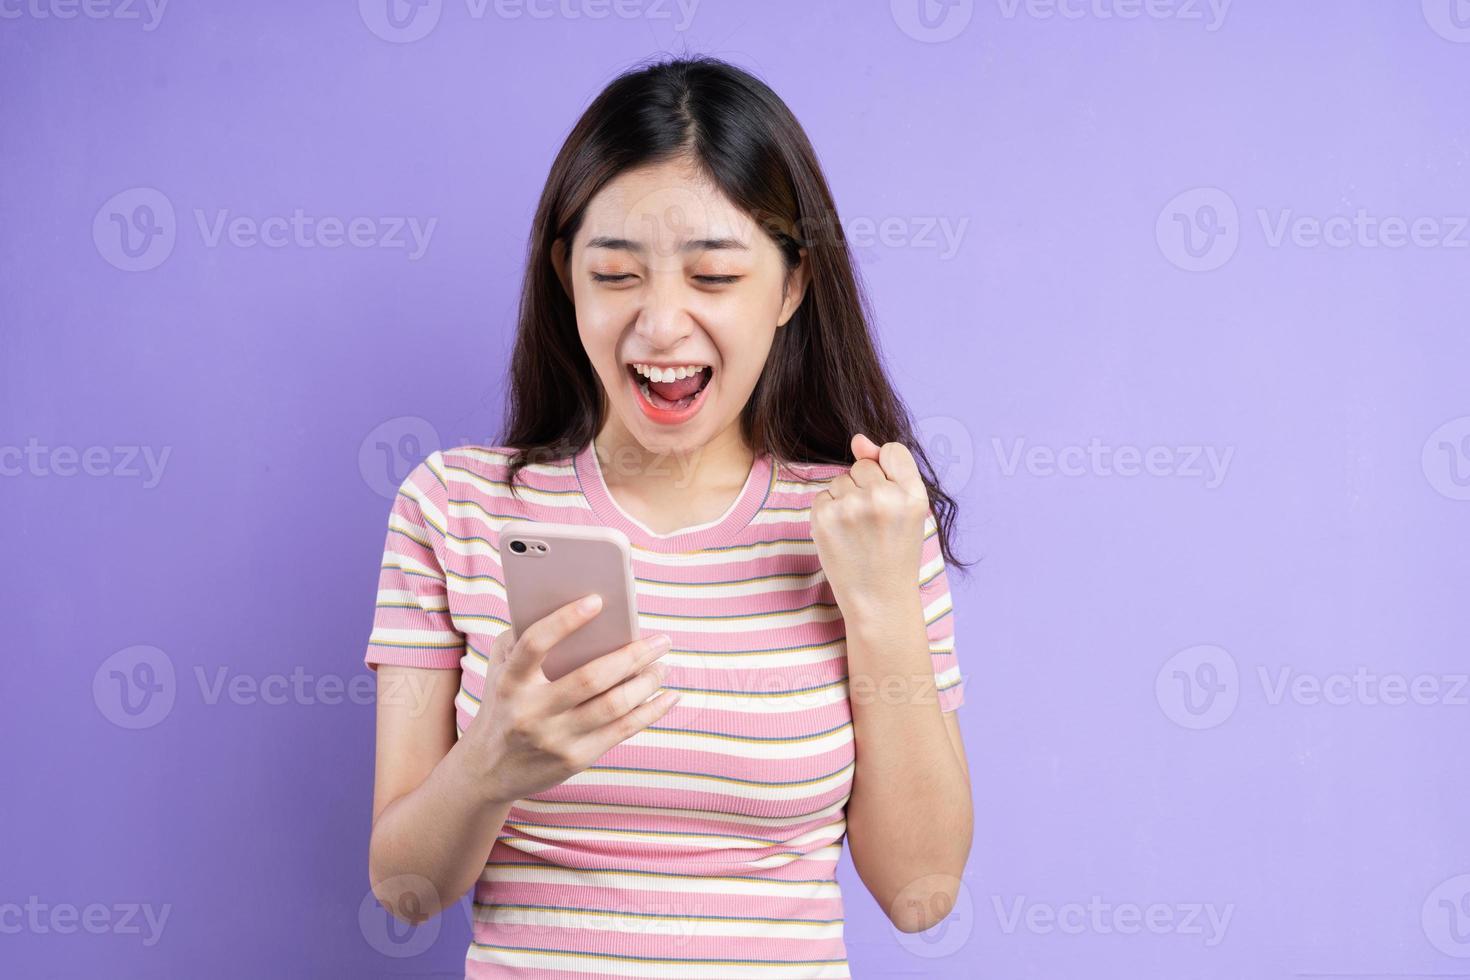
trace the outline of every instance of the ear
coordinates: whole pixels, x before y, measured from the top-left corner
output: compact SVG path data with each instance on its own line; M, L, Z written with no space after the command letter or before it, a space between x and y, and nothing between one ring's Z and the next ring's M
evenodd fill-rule
M794 314L803 300L809 277L808 249L802 246L799 251L799 259L797 265L787 274L783 295L783 303L776 326L783 326Z
M552 243L550 258L556 274L569 300L575 301L571 284L566 243L564 239L559 239Z

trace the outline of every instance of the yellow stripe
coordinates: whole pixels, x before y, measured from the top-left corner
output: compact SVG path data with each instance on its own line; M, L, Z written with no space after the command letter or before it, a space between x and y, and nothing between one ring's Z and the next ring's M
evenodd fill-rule
M725 916L709 916L674 914L645 913L639 912L510 903L485 903L474 901L473 907L479 909L514 909L575 912L579 914L615 917L628 917L658 919L674 919L686 921L729 922L745 922L773 924L814 925L832 925L845 922L844 918L830 919L813 919L731 915Z

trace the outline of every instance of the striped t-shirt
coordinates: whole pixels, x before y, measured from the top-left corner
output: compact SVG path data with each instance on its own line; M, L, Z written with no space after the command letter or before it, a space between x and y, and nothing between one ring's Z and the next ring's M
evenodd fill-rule
M724 514L712 522L658 535L627 514L613 500L590 442L577 453L522 469L513 498L506 480L510 451L504 447L464 446L435 452L409 472L392 506L366 662L461 670L455 720L461 736L478 709L492 640L510 625L497 545L501 524L510 518L616 527L630 539L641 637L664 631L672 637L664 686L681 692L681 700L657 721L561 784L513 805L477 884L466 977L578 978L605 976L779 980L849 976L843 934L843 903L835 875L855 768L843 619L821 568L809 526L811 500L844 466L777 463L768 452L756 458L742 491ZM963 702L962 680L954 653L951 597L932 510L926 522L919 577L939 708L951 712Z

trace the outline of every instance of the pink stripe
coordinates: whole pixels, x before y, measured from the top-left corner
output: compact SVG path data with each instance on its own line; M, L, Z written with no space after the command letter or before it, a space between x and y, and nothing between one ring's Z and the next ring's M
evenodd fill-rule
M493 554L465 555L446 542L494 541L503 517L620 527L633 543L641 634L668 632L675 652L665 684L689 695L652 726L612 748L586 770L522 804L546 803L546 811L516 805L489 856L490 881L477 886L477 899L508 914L518 905L621 912L617 929L598 929L563 920L549 927L478 922L474 940L488 946L665 959L837 960L843 976L846 952L841 938L790 937L765 919L841 920L842 896L812 897L805 882L832 882L836 859L821 852L842 839L855 759L842 619L812 542L806 511L824 484L785 485L780 481L826 480L848 469L834 464L798 467L759 456L741 493L721 517L697 531L657 535L640 526L614 502L589 447L559 462L565 473L534 463L520 475L519 500L484 486L505 481L505 464L462 448L437 452L411 472L390 509L398 526L387 534L367 663L456 669L468 645L486 656L509 614L499 596L466 593L467 583L500 582L501 567ZM963 683L954 683L953 622L947 569L941 564L920 587L934 672L952 686L936 693L941 711L963 704ZM763 883L770 897L659 887L593 872L608 868L688 876L673 883L723 876ZM594 958L569 971L538 962L521 970L476 961L473 948L465 970L469 977L589 977L602 975ZM485 692L479 673L465 671L456 719L466 729ZM507 881L518 864L577 875L575 884ZM673 971L684 977L722 977L720 967L693 963ZM922 542L922 565L940 557L937 533ZM717 936L700 918L726 923L737 935ZM687 749L655 744L677 736ZM780 660L813 658L820 662L782 665ZM699 563L679 559L700 551Z

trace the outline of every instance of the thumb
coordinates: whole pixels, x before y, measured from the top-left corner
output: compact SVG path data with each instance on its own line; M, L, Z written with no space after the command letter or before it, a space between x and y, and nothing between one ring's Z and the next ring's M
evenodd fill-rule
M878 461L880 453L880 447L863 433L856 433L851 440L851 446L855 461L866 458Z

